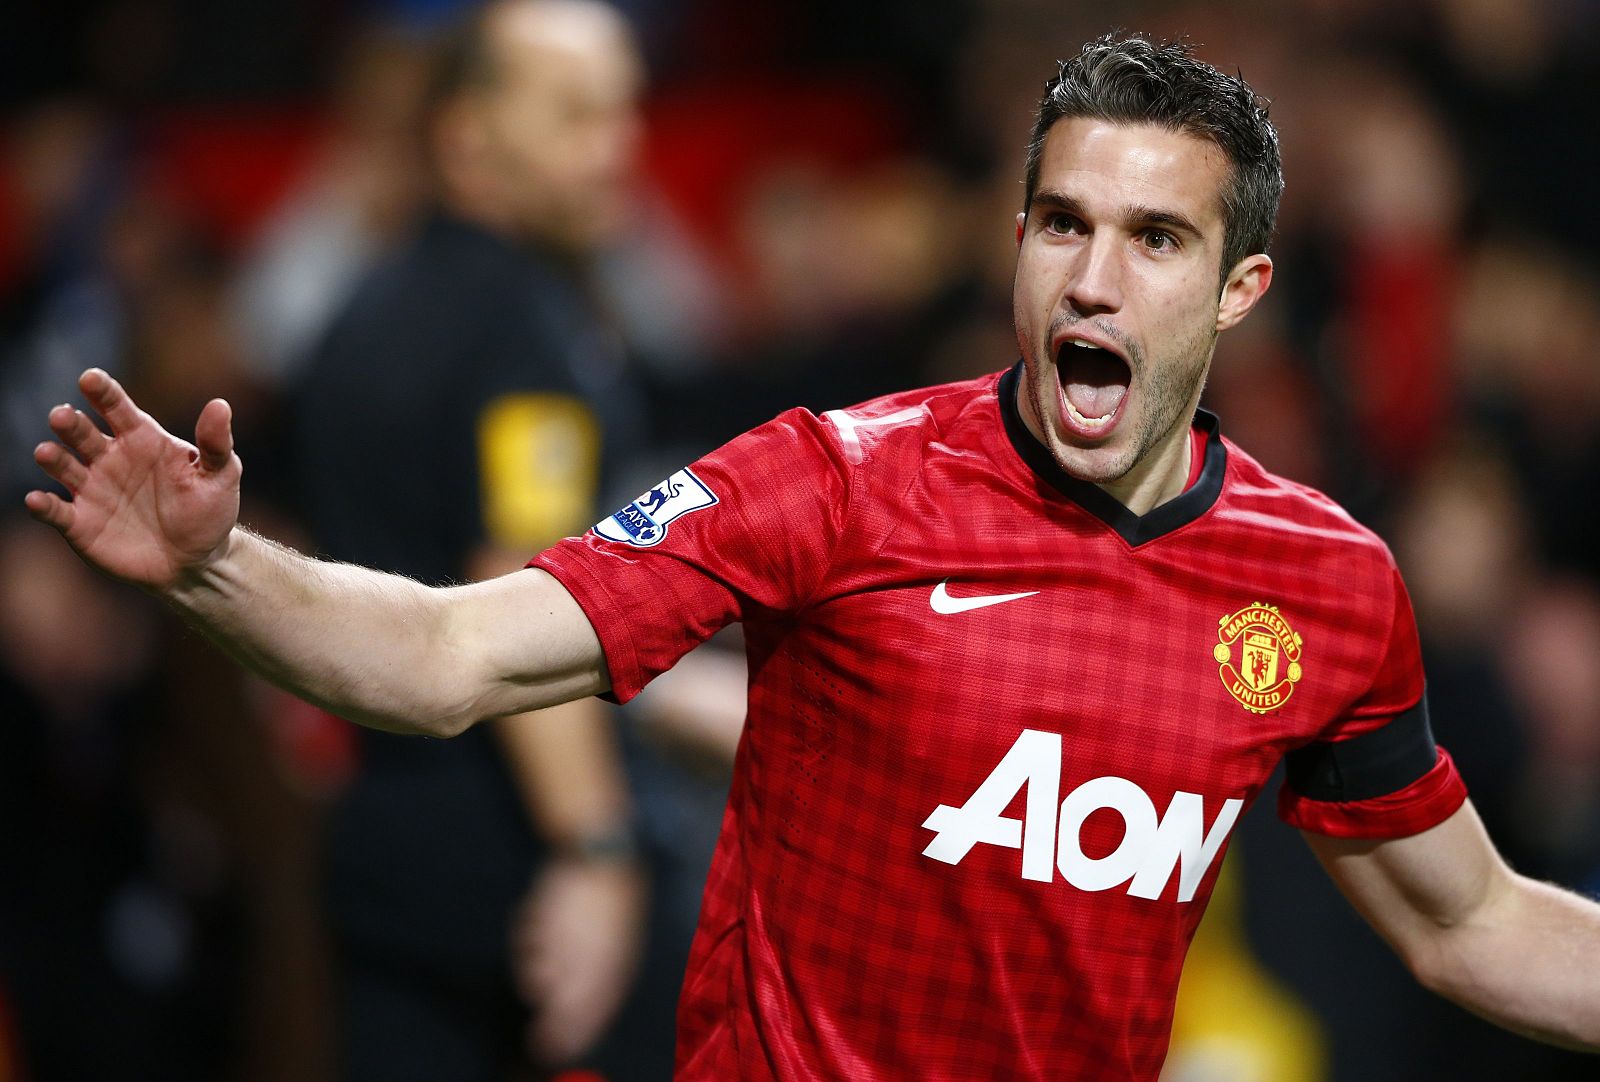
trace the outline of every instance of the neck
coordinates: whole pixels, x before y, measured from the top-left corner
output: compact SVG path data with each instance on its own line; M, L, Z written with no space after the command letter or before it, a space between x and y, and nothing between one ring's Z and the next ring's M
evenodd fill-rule
M1176 427L1153 448L1127 473L1120 478L1098 486L1135 514L1142 516L1183 492L1186 487L1192 464L1190 431L1193 421L1192 411L1185 415L1184 423Z
M1191 430L1198 401L1198 394L1181 415L1181 421L1167 433L1124 475L1112 481L1096 485L1135 515L1142 516L1185 491L1192 465ZM1043 421L1037 414L1035 404L1026 390L1025 381L1019 380L1017 385L1018 413L1032 437L1048 449L1050 444L1043 434Z

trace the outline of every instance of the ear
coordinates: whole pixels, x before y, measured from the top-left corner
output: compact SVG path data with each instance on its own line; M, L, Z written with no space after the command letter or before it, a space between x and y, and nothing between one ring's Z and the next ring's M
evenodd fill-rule
M1216 327L1219 332L1229 329L1243 320L1269 289L1273 274L1273 262L1265 253L1256 253L1241 260L1230 272L1221 292Z
M1026 212L1018 212L1016 219L1016 243L1020 249L1024 233L1024 227L1026 219Z

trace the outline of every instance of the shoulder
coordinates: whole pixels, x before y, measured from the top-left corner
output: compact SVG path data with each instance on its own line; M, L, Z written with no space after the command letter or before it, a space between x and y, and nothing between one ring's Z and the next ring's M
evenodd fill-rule
M1394 570L1394 559L1386 543L1373 530L1356 520L1343 506L1319 490L1271 472L1233 442L1224 438L1228 451L1228 476L1217 511L1219 520L1255 534L1259 540L1282 545L1285 551L1307 556L1323 556L1370 566L1372 570L1388 574Z
M900 392L817 413L803 407L792 408L725 445L721 453L747 452L781 456L800 450L814 450L855 472L862 467L875 471L902 459L919 456L924 448L939 441L981 412L986 403L992 411L998 373L976 379Z
M802 407L793 408L731 440L695 464L694 469L709 479L715 489L720 483L771 499L803 489L830 493L846 505L870 493L889 498L916 478L929 449L941 445L983 402L993 403L995 375L981 379L905 391L818 413Z
M865 465L875 460L882 464L909 456L918 457L932 442L945 440L950 434L975 420L993 426L998 372L979 378L904 391L866 401L847 408L824 411L818 419L825 434L836 443L851 465Z

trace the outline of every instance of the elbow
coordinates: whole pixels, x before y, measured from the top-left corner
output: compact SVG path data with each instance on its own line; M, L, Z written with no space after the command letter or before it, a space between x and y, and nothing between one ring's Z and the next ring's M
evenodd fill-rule
M1418 921L1398 947L1402 958L1419 983L1432 992L1477 1011L1498 979L1496 972L1505 964L1507 931L1520 925L1525 915L1527 881L1497 862L1490 875L1485 876L1466 904L1438 911Z
M1417 982L1429 991L1447 998L1453 998L1452 993L1458 983L1451 966L1449 952L1444 949L1436 938L1428 937L1411 944L1403 945L1399 951L1402 961Z
M474 726L481 718L480 713L474 709L463 707L452 709L442 709L431 712L424 718L413 719L413 731L429 737L445 739L458 736Z
M340 713L350 720L365 727L398 735L446 738L457 736L477 722L477 717L464 714L451 714L439 712L388 711L382 712L359 712L346 709Z
M431 737L444 738L459 736L482 721L506 713L497 700L492 679L472 666L461 664L456 666L451 680L441 682L434 690L433 701L422 711L427 717L416 722L420 731Z
M371 705L364 711L347 715L366 726L401 735L423 736L433 738L448 738L460 735L482 718L483 714L469 697L452 694L450 687L435 686L427 688L416 687L398 696L388 687L375 688L367 700Z
M435 731L431 734L443 738L450 738L460 735L476 725L479 721L483 720L476 712L471 713L460 713L446 718L435 726Z
M406 687L391 676L388 680L376 680L364 686L354 686L324 705L362 725L395 734L441 738L455 737L470 728L483 716L470 697L459 693L449 682L439 679ZM363 704L354 710L349 707L351 703Z
M1493 1012L1494 990L1498 981L1492 946L1480 925L1432 924L1409 942L1398 945L1401 958L1417 982L1429 991L1477 1013Z

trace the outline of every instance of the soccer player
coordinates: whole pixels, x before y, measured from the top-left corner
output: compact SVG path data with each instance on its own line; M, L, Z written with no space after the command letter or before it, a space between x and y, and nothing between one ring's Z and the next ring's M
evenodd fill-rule
M26 505L99 568L160 594L241 661L308 698L376 727L449 735L485 718L603 692L624 700L721 625L745 622L751 672L748 720L680 1007L679 1076L686 1079L1156 1078L1165 1051L1180 967L1238 815L1287 757L1279 814L1301 830L1334 879L1426 985L1509 1027L1579 1048L1600 1046L1600 906L1513 874L1488 842L1448 756L1431 739L1414 620L1387 548L1322 495L1263 471L1197 405L1217 334L1242 321L1271 284L1267 249L1282 181L1276 137L1254 92L1175 46L1107 36L1064 65L1041 103L1016 230L1015 318L1022 361L1006 372L822 414L790 411L677 473L609 518L502 579L445 589L301 557L235 526L239 472L223 401L204 407L192 446L161 431L104 372L86 372L79 385L111 432L63 405L35 459L73 498L31 492Z

